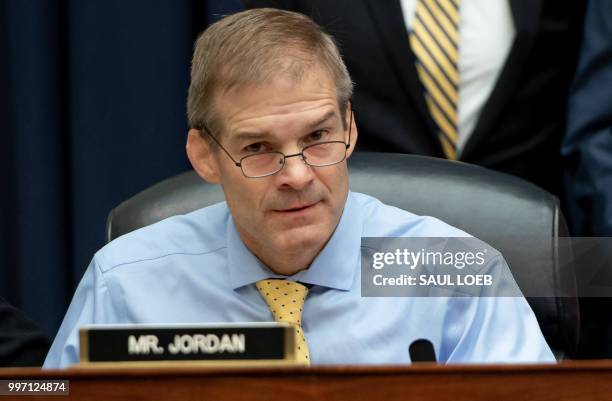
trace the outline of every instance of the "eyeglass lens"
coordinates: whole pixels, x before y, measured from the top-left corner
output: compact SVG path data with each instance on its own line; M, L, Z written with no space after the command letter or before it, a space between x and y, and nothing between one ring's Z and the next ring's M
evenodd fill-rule
M346 153L346 143L337 141L339 142L326 142L305 147L302 153L304 161L309 165L315 167L320 167L327 166L339 163L344 160ZM245 157L241 161L241 166L245 175L249 177L259 177L273 174L279 171L283 168L285 156L281 153L277 152L269 152Z

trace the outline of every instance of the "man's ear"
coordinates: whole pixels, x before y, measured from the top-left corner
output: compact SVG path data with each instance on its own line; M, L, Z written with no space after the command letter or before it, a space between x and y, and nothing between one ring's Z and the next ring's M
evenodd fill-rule
M352 119L349 121L350 127L350 146L347 150L347 159L351 156L355 148L357 142L358 136L358 130L355 121L354 111L352 109L352 104L348 103L347 114Z
M211 144L201 135L200 131L193 128L189 130L187 139L186 148L187 155L192 166L199 176L210 183L219 183L219 173L218 166L214 157L213 151L211 148Z

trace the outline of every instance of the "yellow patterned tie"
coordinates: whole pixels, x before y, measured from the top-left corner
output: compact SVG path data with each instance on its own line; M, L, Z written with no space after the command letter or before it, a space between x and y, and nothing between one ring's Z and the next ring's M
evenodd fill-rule
M296 357L299 362L310 364L308 346L301 325L301 321L302 311L305 299L308 293L308 288L300 283L285 280L273 279L259 280L256 285L260 293L266 302L269 308L272 312L276 321L289 323L295 325L297 329L296 349L297 353Z
M439 130L438 135L444 152L447 158L453 160L457 159L458 117L459 87L458 50L459 42L460 0L417 0L417 4L411 32L409 36L410 45L417 59L416 64L417 72L425 90L425 98L429 111Z

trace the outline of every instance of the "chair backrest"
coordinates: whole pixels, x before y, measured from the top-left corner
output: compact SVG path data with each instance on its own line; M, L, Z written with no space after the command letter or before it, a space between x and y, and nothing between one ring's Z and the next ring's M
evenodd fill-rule
M518 178L473 165L422 156L357 152L349 159L350 183L351 190L368 194L386 203L417 214L434 216L483 240L501 251L506 259L519 286L527 298L536 315L547 341L559 357L573 354L577 345L580 325L574 267L569 263L560 263L559 237L568 236L565 222L557 198L532 184ZM122 203L110 212L106 227L108 241L126 233L173 215L182 214L224 200L221 187L203 182L194 172L186 172L156 184Z

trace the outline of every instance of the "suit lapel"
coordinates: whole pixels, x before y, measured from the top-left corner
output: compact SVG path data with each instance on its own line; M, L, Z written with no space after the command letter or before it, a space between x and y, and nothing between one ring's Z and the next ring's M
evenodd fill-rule
M418 77L415 65L415 58L409 46L409 39L400 4L398 0L363 0L365 3L373 19L378 32L393 63L397 68L401 83L404 88L410 95L419 113L428 123L432 137L437 144L437 139L435 135L435 126L426 107L421 83Z
M462 153L461 159L469 159L471 155L478 151L478 145L482 139L491 134L490 130L501 112L505 107L512 94L527 58L533 46L544 0L509 0L516 29L516 37L505 64L492 93L483 107L479 120Z

